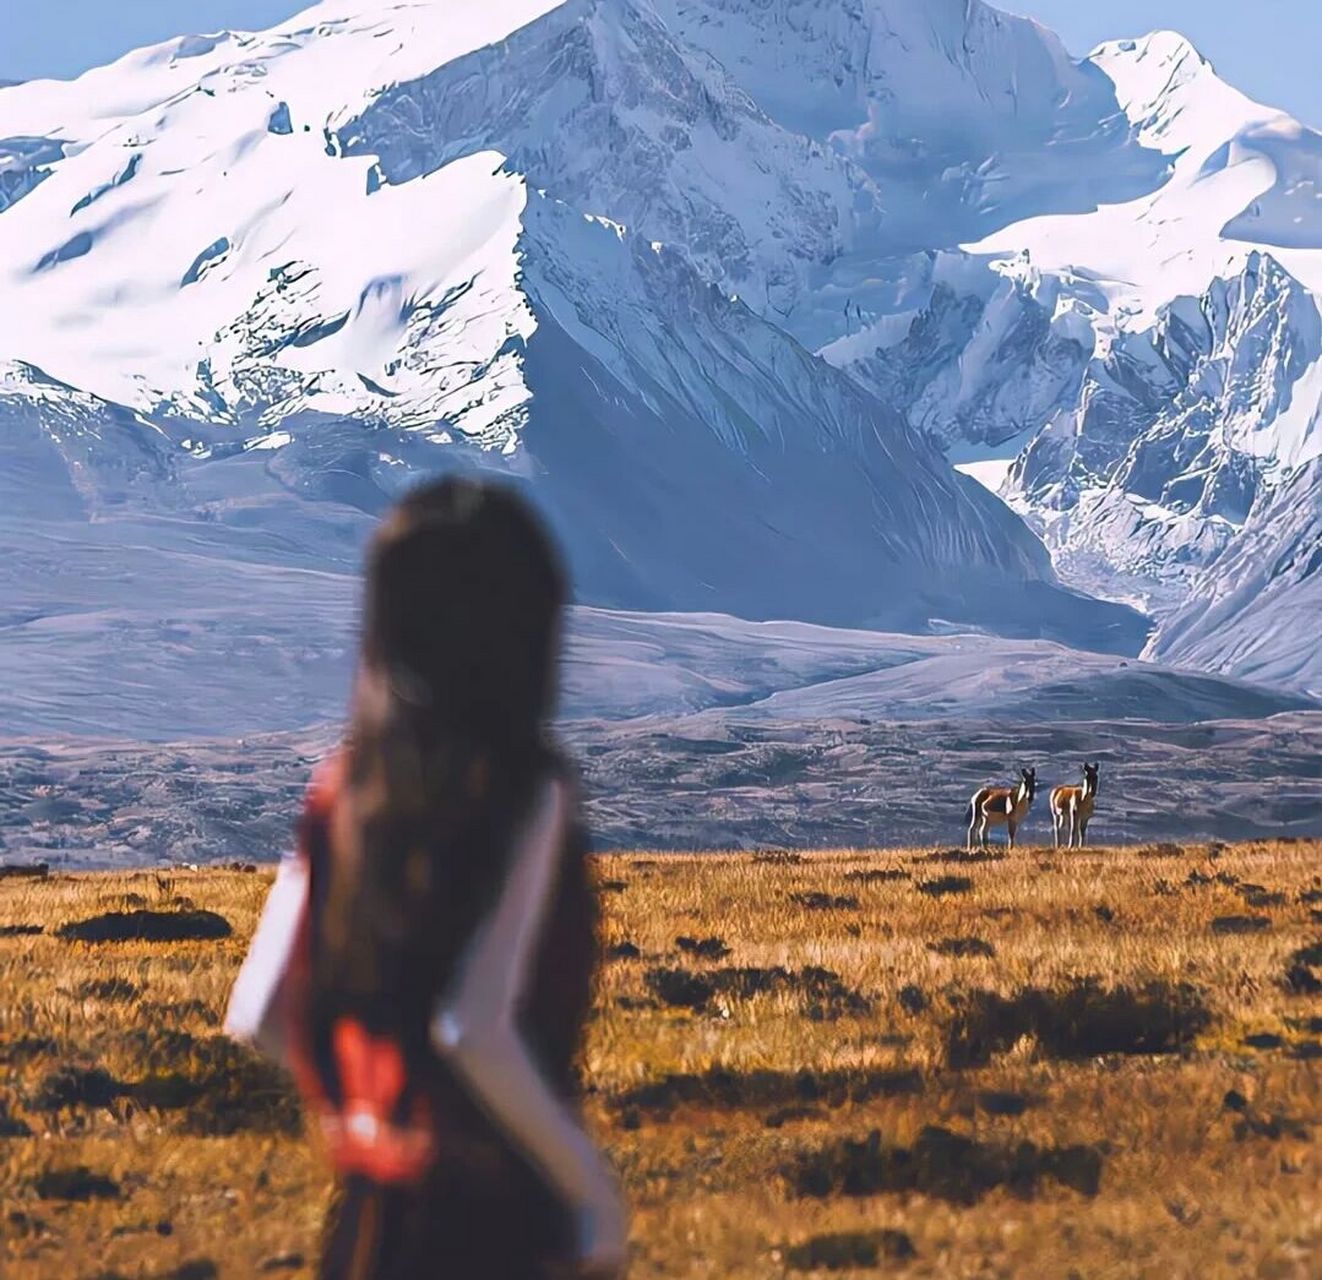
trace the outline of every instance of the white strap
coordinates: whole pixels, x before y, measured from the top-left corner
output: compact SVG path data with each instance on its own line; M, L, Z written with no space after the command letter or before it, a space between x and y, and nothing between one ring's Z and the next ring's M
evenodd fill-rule
M285 1029L278 1013L278 999L307 909L310 883L309 869L301 857L288 855L282 858L245 960L232 989L223 1025L225 1033L279 1061L285 1061Z
M623 1206L612 1173L573 1113L543 1077L517 1028L517 1012L554 889L567 817L567 798L565 784L552 779L518 850L496 907L474 936L449 992L436 1009L432 1027L432 1044L463 1079L472 1094L536 1165L573 1210L581 1229L580 1260L602 1269L616 1270L623 1266L627 1237Z

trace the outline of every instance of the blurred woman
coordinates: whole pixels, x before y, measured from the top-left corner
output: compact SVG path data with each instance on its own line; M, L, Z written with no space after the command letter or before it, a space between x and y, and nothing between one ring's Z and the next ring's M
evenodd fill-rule
M576 1116L574 1063L586 1018L595 952L595 910L583 863L586 846L570 769L551 742L547 724L554 702L565 582L548 538L526 506L507 489L473 480L446 479L410 494L385 521L370 548L361 652L346 741L315 775L300 828L299 859L275 889L231 1006L230 1028L283 1056L320 1124L340 1179L325 1231L322 1280L411 1280L422 1277L525 1280L554 1275L617 1277L624 1270L625 1219L615 1182Z

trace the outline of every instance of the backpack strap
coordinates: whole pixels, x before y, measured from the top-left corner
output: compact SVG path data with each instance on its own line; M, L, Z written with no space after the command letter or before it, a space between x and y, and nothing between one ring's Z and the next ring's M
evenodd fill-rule
M549 1083L520 1029L518 1015L536 957L536 949L556 889L571 799L566 782L554 777L545 786L517 848L498 901L471 940L451 987L435 1009L431 1030L432 1046L461 1079L472 1096L523 1152L573 1212L578 1227L580 1260L614 1275L622 1265L627 1237L624 1209L613 1175L576 1115Z
M224 1021L225 1033L297 1071L299 1064L291 1060L291 1052L297 1052L298 1013L306 992L308 935L314 868L325 862L328 820L338 794L343 768L341 752L318 765L309 786L298 824L296 850L282 857L245 959L231 993Z

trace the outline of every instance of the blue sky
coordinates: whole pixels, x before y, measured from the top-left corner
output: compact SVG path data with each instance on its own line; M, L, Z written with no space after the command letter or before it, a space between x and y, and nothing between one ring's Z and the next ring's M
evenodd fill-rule
M1141 35L1155 28L1173 28L1189 36L1230 82L1261 101L1286 108L1314 127L1322 127L1322 76L1317 72L1322 45L1322 0L1087 0L999 0L999 7L1031 15L1057 31L1073 53L1083 54L1103 39ZM74 75L138 46L177 34L209 31L224 27L253 29L271 25L308 6L301 0L7 0L5 15L0 20L0 79Z
M1322 0L993 0L997 7L1033 17L1057 32L1071 52L1081 56L1103 40L1141 35L1155 29L1173 29L1187 36L1216 67L1221 77L1261 102L1286 109L1310 126L1322 129L1322 77L1319 73L1319 59L1322 55Z

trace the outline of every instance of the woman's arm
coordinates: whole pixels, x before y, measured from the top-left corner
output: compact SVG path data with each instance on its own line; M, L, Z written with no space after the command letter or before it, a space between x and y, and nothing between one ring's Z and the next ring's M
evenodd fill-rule
M544 1079L518 1030L517 1017L535 947L551 901L566 819L566 785L553 780L513 863L496 909L480 928L462 962L455 985L437 1009L432 1023L432 1042L495 1121L503 1127L575 1211L580 1229L582 1262L612 1272L623 1265L627 1241L624 1208L614 1179L605 1161L572 1112Z

